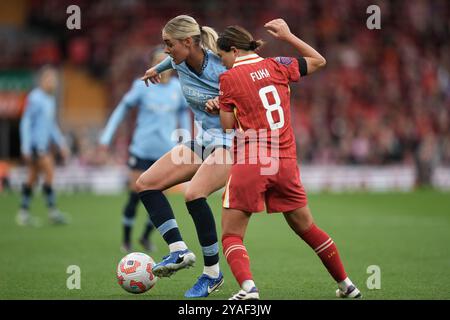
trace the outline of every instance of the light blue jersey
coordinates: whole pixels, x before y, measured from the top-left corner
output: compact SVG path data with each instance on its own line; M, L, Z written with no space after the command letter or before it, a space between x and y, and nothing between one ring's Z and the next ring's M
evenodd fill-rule
M198 129L198 133L196 139L199 144L206 147L213 143L216 145L224 145L231 146L233 135L224 134L221 125L219 115L213 115L205 111L205 105L208 100L219 96L219 75L227 70L222 64L220 58L211 51L206 49L206 53L202 71L199 75L184 62L177 65L173 62L172 58L168 57L155 67L159 73L174 68L178 73L183 93L194 114L196 125Z
M104 145L109 145L118 127L130 109L135 107L139 108L136 120L136 125L131 144L129 148L130 153L142 159L156 160L169 151L175 146L176 142L172 137L173 130L176 130L178 125L183 129L191 131L190 115L188 111L187 104L183 96L179 82L176 78L171 78L168 83L155 85L151 84L152 88L147 88L143 81L139 80L135 80L131 88L125 95L112 114L100 138L100 143Z
M20 125L21 151L23 155L30 156L33 149L42 154L48 152L51 143L56 143L59 147L63 147L65 143L62 135L56 120L56 100L54 95L50 95L40 88L35 88L28 95L24 113L21 120Z

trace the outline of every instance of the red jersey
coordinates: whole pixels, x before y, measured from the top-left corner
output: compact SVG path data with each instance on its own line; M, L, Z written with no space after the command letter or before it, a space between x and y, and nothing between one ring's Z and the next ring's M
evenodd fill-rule
M290 94L289 83L298 81L300 77L298 59L287 57L268 58L264 59L255 54L237 58L233 68L221 74L219 79L220 83L219 102L221 111L234 112L236 119L236 135L234 147L236 157L240 158L238 149L240 145L245 144L245 159L253 158L255 153L251 146L256 144L259 154L265 148L263 155L267 155L282 158L296 158L296 148L293 130L291 125L290 104Z

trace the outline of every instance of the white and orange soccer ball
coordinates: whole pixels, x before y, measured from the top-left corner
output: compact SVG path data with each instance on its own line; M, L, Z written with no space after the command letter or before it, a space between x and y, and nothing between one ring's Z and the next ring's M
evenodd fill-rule
M151 257L143 253L136 252L126 255L119 263L117 269L117 277L119 285L128 292L138 294L143 293L151 289L156 283L158 278L153 274L152 269L155 263Z

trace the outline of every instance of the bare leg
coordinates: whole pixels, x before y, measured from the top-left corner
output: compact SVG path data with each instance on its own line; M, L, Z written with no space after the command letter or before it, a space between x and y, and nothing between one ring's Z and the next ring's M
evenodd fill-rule
M223 208L222 211L222 232L224 235L229 234L236 235L242 238L244 238L248 223L251 217L251 213L247 213L239 210Z
M33 161L30 160L27 164L28 169L28 173L26 185L32 188L35 184L37 181L39 173L39 167L37 163Z
M173 186L190 180L197 171L200 166L198 156L187 147L183 145L179 145L166 154L162 157L139 177L136 182L136 191L141 192L147 190L158 190L163 191ZM174 155L178 156L179 154L184 155L192 159L191 163L183 164L174 163L173 159Z
M51 186L53 184L54 174L54 162L52 156L49 154L45 154L47 155L40 156L38 162L39 167L40 171L44 174L44 184L47 185Z
M314 222L311 212L308 206L304 206L306 207L296 209L292 211L284 213L284 217L291 228L296 234L300 236L309 229Z
M208 156L193 177L189 186L185 194L186 201L191 201L203 197L205 198L225 185L228 178L231 167L231 158L228 150L223 148L217 148L212 154ZM221 159L228 159L225 163Z

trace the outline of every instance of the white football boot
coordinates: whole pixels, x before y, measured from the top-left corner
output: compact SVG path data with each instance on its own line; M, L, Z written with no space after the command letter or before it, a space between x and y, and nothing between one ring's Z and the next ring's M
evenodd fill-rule
M229 300L260 300L258 288L254 287L248 292L244 290L241 290L237 293L232 296Z
M345 292L340 289L337 289L336 292L336 296L340 298L353 298L357 299L358 298L362 298L362 294L361 293L354 285L350 285Z

